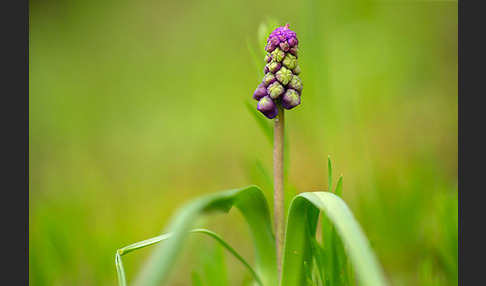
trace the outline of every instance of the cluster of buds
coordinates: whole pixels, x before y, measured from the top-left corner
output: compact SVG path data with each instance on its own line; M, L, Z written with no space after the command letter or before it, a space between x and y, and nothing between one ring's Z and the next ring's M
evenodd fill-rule
M254 100L258 100L257 109L264 114L267 118L271 119L277 116L278 112L277 104L281 104L283 108L290 110L301 103L300 97L303 87L302 81L298 76L300 73L300 69L297 63L298 53L298 40L295 32L289 29L288 23L283 27L279 27L272 32L267 40L265 62L267 63L264 68L264 76L262 82L256 89L253 96Z

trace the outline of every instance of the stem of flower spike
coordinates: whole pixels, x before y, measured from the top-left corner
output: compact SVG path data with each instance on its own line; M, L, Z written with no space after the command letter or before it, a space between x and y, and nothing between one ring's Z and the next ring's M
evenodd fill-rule
M283 161L284 141L284 110L281 104L277 104L278 110L278 114L275 120L274 135L274 187L274 217L276 240L276 249L279 280L281 275L282 259L285 230L284 203L284 187L283 183L284 175Z

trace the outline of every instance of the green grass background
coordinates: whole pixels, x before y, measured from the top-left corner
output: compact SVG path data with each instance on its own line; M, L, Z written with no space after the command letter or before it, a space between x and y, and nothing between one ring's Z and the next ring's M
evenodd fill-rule
M288 198L305 191L327 190L327 156L332 155L334 182L343 174L343 197L362 225L392 285L457 285L457 148L458 144L457 1L255 1L211 0L147 1L50 1L34 0L29 2L29 153L30 157L29 230L29 273L31 285L117 285L114 254L118 248L158 235L175 209L183 203L201 194L255 184L262 186L272 207L271 183L263 174L272 170L272 148L258 124L246 107L247 100L257 108L251 95L263 76L263 56L255 67L248 45L258 53L264 49L257 35L261 23L274 17L282 25L288 22L299 38L301 75L304 85L301 105L286 113L288 144ZM247 228L237 212L216 217L208 224L246 257L252 256ZM192 271L205 261L207 267L216 267L201 249L211 250L215 244L204 238L193 238L183 260L187 263L174 270L172 285L187 285ZM244 268L228 255L216 249L217 256L225 255L230 285L240 285L246 274ZM129 282L150 252L150 248L129 255L124 260Z

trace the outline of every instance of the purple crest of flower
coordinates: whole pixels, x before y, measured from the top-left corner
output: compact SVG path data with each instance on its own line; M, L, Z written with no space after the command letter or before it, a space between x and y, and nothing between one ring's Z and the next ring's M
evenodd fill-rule
M256 89L253 95L253 99L258 100L259 100L267 94L266 86L262 83Z
M267 96L262 97L258 102L257 106L257 110L258 110L264 114L267 118L272 119L276 117L278 113L278 109L274 101L267 95Z
M298 44L298 41L295 32L289 29L289 25L288 22L285 26L281 27L279 27L273 31L271 33L268 39L267 38L267 42L271 42L276 44L278 45L279 43L288 42L289 46L293 46ZM277 38L279 42L277 42L273 39Z
M288 110L289 110L295 107L301 103L300 95L297 91L292 89L288 89L284 94L282 98L282 107Z

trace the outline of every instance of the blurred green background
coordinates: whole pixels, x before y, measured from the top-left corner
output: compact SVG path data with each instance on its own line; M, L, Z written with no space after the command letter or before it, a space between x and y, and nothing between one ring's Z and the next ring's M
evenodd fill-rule
M257 105L251 97L263 74L263 45L258 36L261 24L275 18L281 26L288 22L299 38L301 75L304 85L301 105L286 114L286 130L288 137L288 200L298 192L327 190L327 156L331 155L335 181L343 174L343 197L362 225L392 285L457 285L458 265L457 234L458 84L458 3L453 1L231 1L227 0L133 1L53 1L31 0L29 4L30 167L29 228L29 273L31 285L117 285L114 255L118 248L158 235L175 209L186 201L205 193L257 184L263 188L272 207L271 181L263 173L272 173L272 147L245 104ZM228 216L216 215L209 225L246 257L252 256L247 228L238 213L232 211ZM209 239L195 238L187 255L198 257L173 270L172 285L186 285L192 269L205 259L201 245L212 247ZM129 283L150 253L148 248L124 257ZM230 285L240 285L245 269L226 254ZM249 47L255 51L260 62L255 66Z

